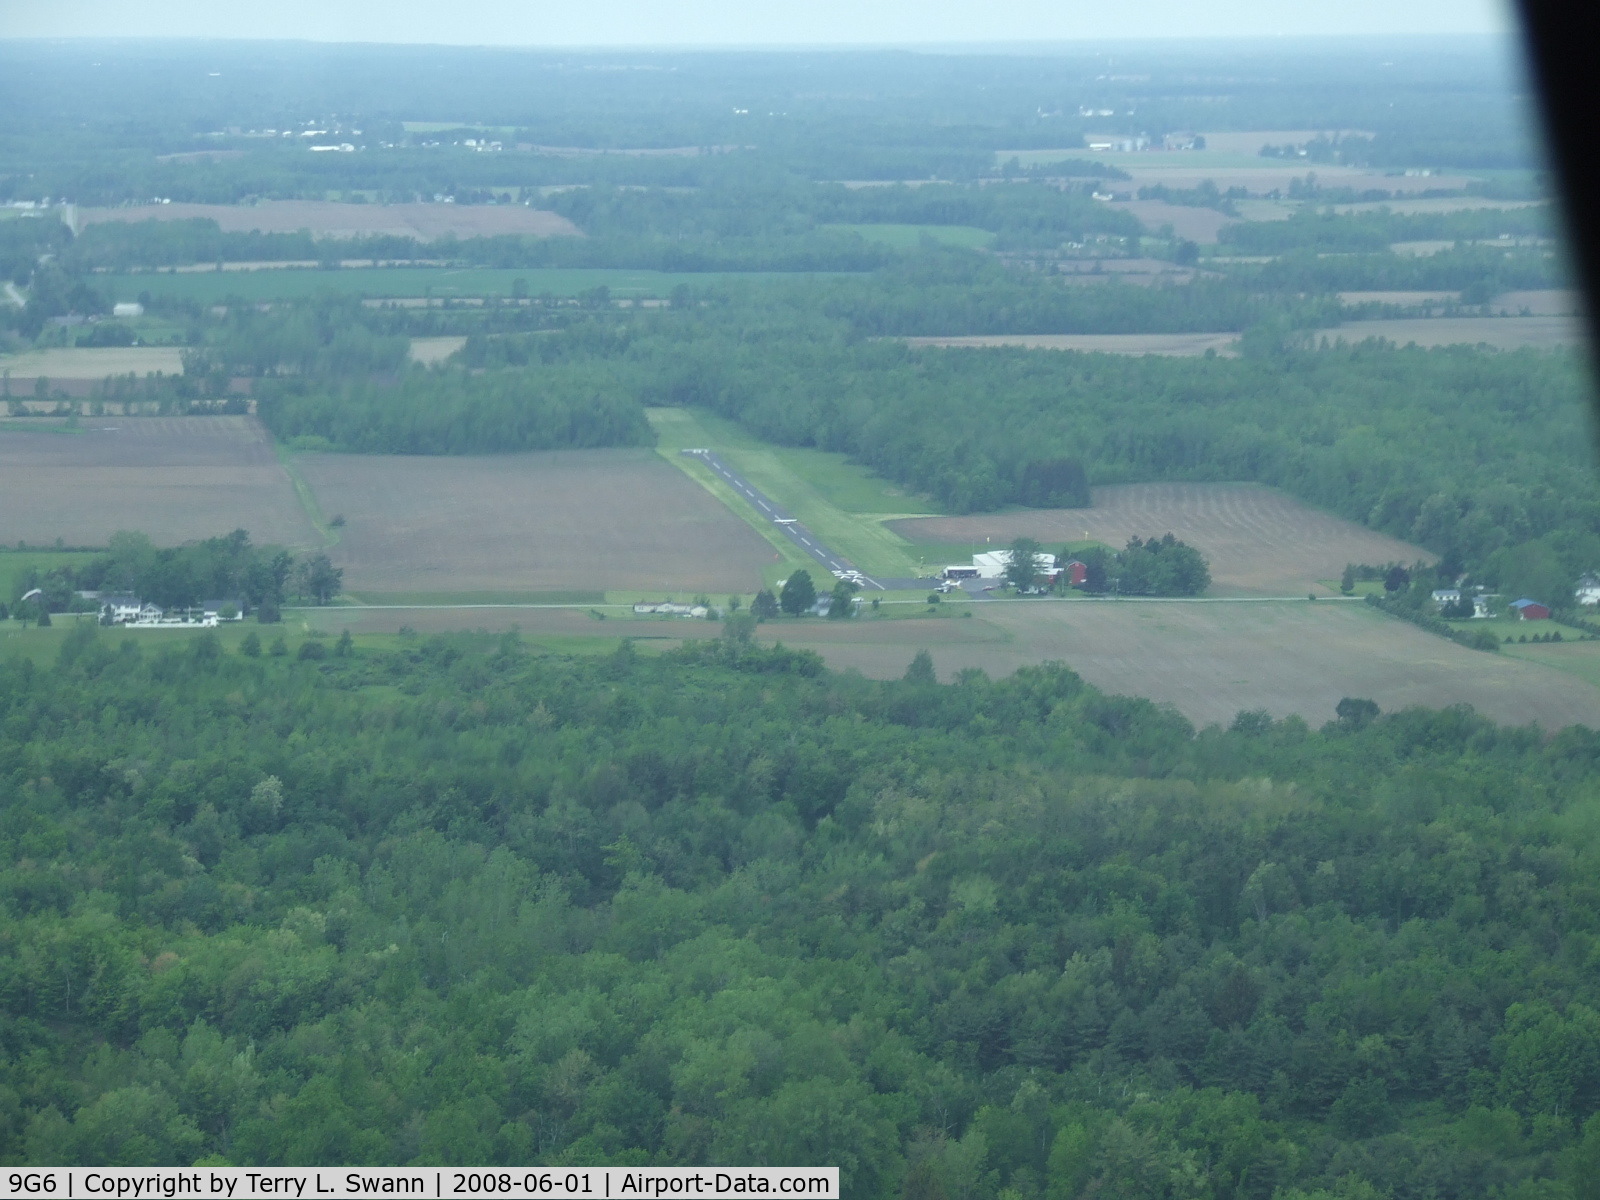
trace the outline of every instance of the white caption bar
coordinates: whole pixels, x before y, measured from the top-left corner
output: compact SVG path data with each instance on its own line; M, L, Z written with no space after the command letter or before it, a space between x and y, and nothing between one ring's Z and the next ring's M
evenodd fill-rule
M72 1168L9 1169L0 1174L0 1197L24 1197L33 1200L193 1200L318 1200L335 1197L444 1197L547 1198L554 1200L659 1200L674 1197L809 1197L815 1200L839 1200L839 1168L585 1168L581 1169L409 1168Z

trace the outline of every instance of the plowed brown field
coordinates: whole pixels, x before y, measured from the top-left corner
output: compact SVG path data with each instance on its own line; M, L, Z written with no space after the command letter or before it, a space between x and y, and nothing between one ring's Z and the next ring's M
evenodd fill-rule
M1065 542L1092 539L1120 548L1131 537L1161 536L1169 532L1198 548L1209 562L1213 581L1212 595L1304 595L1313 590L1328 593L1316 581L1338 577L1347 562L1371 563L1431 561L1432 556L1422 549L1313 508L1272 489L1250 484L1170 484L1113 485L1093 490L1093 508L1036 510L958 517L919 518L891 523L895 530L912 541L935 543L1006 543L1019 536L1032 536L1050 548Z
M256 542L301 546L320 544L263 429L253 418L238 416L167 418L90 418L78 432L21 431L0 422L0 542L50 545L59 537L66 545L104 545L111 534L122 529L146 532L158 545L172 545L245 528Z
M757 533L654 451L629 449L440 458L391 456L311 455L297 460L325 515L346 517L339 545L329 553L345 571L345 587L356 594L489 592L506 594L576 590L634 589L641 594L748 591L760 586L762 568L778 560L774 551Z

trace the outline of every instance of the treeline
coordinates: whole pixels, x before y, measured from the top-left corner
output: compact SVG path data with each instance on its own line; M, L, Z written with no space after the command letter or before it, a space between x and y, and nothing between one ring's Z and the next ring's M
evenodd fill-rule
M394 323L370 316L358 298L325 296L308 303L260 311L252 305L230 305L222 322L200 328L201 344L185 351L183 358L185 375L266 376L282 374L351 376L398 371L407 361L410 341L406 333L383 328Z
M1197 734L1169 709L1097 693L1060 666L1028 668L1000 684L968 671L952 687L827 674L814 656L723 640L662 657L549 658L504 639L453 637L324 658L227 653L211 634L156 653L82 628L68 637L52 670L15 656L0 666L0 993L9 1052L0 1060L0 1152L10 1164L839 1164L847 1197L914 1197L1576 1195L1600 1157L1600 988L1580 951L1600 923L1594 846L1583 826L1600 765L1596 735L1500 729L1462 709L1386 714L1353 699L1320 731L1255 712Z
M264 382L257 392L259 417L277 438L307 447L362 453L419 454L461 454L653 444L654 436L634 395L640 389L605 365L588 363L569 368L552 368L538 372L495 371L479 374L456 368L413 369L390 381L355 378L282 378Z
M64 259L74 270L124 270L225 262L313 262L332 269L345 259L418 262L510 268L619 268L672 271L869 271L894 260L895 252L844 232L814 228L809 221L782 220L776 228L763 229L771 221L757 213L746 232L702 230L696 235L631 227L616 220L594 237L447 236L427 241L391 235L344 238L314 237L308 233L222 232L213 219L95 223L74 241ZM686 207L675 195L673 209Z
M1283 320L1305 329L1338 322L1342 309L1331 295L1299 295L1261 282L1203 277L1182 285L1133 286L1109 277L1102 282L1069 282L1047 275L1017 272L987 258L958 251L925 247L916 257L862 279L812 281L789 289L788 302L848 323L856 333L868 336L933 336L1003 334L1239 331L1269 320Z
M1300 291L1315 293L1372 290L1459 290L1466 304L1484 304L1501 291L1571 286L1571 274L1559 256L1542 249L1462 245L1430 255L1408 256L1388 252L1321 257L1313 252L1296 252L1262 265L1228 267L1229 274L1243 286L1252 286L1276 293Z
M68 258L82 268L116 271L220 262L336 261L346 258L375 259L430 259L427 245L409 237L378 235L333 239L317 239L307 232L222 231L217 221L206 217L174 220L151 219L137 222L112 220L90 223L72 242Z
M123 531L112 535L106 551L77 564L64 564L46 568L30 567L15 574L9 609L19 619L33 619L41 609L45 613L93 612L100 603L79 598L78 591L130 594L166 609L188 608L208 600L233 601L243 610L264 611L263 622L277 620L277 610L291 594L327 600L332 593L322 594L310 581L330 569L325 555L296 556L278 546L255 547L245 529L176 547L158 548L144 533ZM41 595L23 604L20 598L37 588Z
M1084 563L1087 572L1081 587L1085 592L1140 596L1188 597L1203 595L1212 581L1208 564L1196 548L1178 539L1170 533L1145 539L1132 536L1122 551L1112 551L1102 546L1093 546L1071 555Z
M1450 242L1495 239L1508 234L1514 237L1552 237L1552 214L1545 204L1512 209L1489 208L1440 213L1397 213L1387 208L1351 214L1305 209L1282 221L1239 222L1225 226L1218 233L1218 242L1244 255L1279 255L1301 250L1342 253L1382 252L1396 242L1441 240Z

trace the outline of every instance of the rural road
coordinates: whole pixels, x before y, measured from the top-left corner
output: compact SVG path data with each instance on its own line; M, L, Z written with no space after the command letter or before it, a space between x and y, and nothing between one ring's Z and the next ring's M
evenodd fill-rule
M708 449L693 448L680 450L681 455L693 457L703 462L808 555L818 561L832 573L854 571L856 567L849 560L827 548L810 530L730 467L714 452ZM859 579L865 588L883 590L924 587L935 581L924 579L876 579L863 574Z

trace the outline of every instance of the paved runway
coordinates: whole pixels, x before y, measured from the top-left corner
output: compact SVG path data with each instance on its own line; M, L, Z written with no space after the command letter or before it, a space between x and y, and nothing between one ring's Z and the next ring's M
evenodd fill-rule
M825 567L833 577L858 570L850 560L826 547L809 529L790 513L783 509L727 464L714 451L699 448L683 449L681 454L699 459L728 484L808 555ZM864 589L873 590L915 589L936 584L934 579L878 579L862 574L858 580Z

